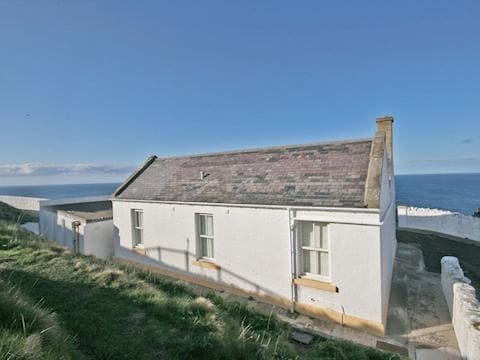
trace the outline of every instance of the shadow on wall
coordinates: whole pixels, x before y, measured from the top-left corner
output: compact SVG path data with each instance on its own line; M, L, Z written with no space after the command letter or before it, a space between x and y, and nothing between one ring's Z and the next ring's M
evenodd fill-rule
M476 241L480 241L480 218L469 216L459 213L435 209L411 207L407 206L398 206L398 226L401 228L406 228L423 230L436 232L462 238L465 238Z
M242 296L251 296L258 300L285 307L289 307L291 303L289 299L274 291L261 286L257 283L246 278L229 270L223 266L216 269L198 267L199 271L192 271L192 267L198 268L191 262L197 260L196 254L188 250L189 246L189 240L187 239L187 249L185 250L157 246L155 247L145 248L145 255L138 253L131 249L121 246L119 242L119 230L115 225L114 230L115 248L114 257L118 259L131 261L140 266L151 266L153 270L174 278L222 291L225 290L234 294ZM163 259L172 256L182 256L185 268L176 267L166 263ZM243 284L240 288L238 283Z
M45 236L48 240L69 248L71 251L75 251L75 241L78 242L77 248L79 253L85 254L84 233L85 224L79 224L78 233L74 232L73 225L76 221L75 219L63 218L66 222L59 225L57 214L55 213L49 213L48 218L43 220L43 225L40 230L42 236Z

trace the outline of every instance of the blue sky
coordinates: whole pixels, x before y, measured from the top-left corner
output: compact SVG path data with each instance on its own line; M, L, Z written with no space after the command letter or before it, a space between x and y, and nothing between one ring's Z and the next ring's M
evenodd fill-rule
M395 160L397 173L480 172L480 2L474 1L290 1L10 1L0 0L0 184L69 183L122 180L151 153L164 156L335 139L369 137L374 133L375 117L386 114L395 116Z

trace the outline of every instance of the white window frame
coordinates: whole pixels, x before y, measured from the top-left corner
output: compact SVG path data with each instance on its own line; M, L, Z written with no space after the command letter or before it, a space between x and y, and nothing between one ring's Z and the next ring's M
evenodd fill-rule
M197 244L197 260L204 260L212 262L216 261L215 260L215 244L214 219L213 214L209 213L195 213L196 222ZM201 234L201 217L212 217L212 235ZM212 251L213 257L209 257L204 255L202 251L202 239L211 239L212 243Z
M331 258L330 228L329 223L319 221L305 220L297 220L296 223L297 255L297 274L302 277L325 282L331 282L332 267ZM308 223L317 224L322 227L326 227L327 239L328 248L319 248L307 246L303 246L302 229L302 223ZM323 275L314 273L306 272L304 270L303 250L313 251L327 253L328 255L328 275Z
M144 219L143 215L144 215L143 209L132 209L131 212L131 217L132 239L132 248L144 248ZM141 213L141 218L142 226L137 225L137 213ZM140 233L141 241L142 242L138 242L137 234Z

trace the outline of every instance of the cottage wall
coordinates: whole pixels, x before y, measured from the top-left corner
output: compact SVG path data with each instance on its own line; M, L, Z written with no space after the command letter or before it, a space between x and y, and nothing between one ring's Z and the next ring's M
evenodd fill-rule
M380 194L380 217L381 221L380 234L381 241L380 245L381 259L381 271L382 305L382 317L385 323L387 318L392 275L396 251L396 217L395 194L395 188L394 177L389 177L388 172L388 166L387 157L385 152L382 168L382 176Z
M338 288L338 293L297 285L296 290L297 311L336 316L337 321L355 325L364 325L381 332L385 320L382 311L381 243L380 239L381 229L378 210L362 209L348 211L342 210L301 210L278 208L176 204L113 200L115 244L115 256L173 272L178 277L192 281L204 280L242 290L247 294L262 300L272 301L287 307L291 301L291 237L290 222L302 220L328 222L331 251L331 283ZM208 268L195 265L197 247L195 213L208 213L214 215L215 262L220 269ZM143 209L145 256L132 251L131 209ZM327 309L326 313L320 309Z

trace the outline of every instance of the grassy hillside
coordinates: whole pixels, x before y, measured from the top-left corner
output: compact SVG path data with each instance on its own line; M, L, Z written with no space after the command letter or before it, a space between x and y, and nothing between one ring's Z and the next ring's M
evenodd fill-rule
M20 210L5 203L0 202L0 220L4 220L9 222L18 223L22 224L28 222L38 222L38 214L33 211L28 211Z
M476 290L479 297L480 295L480 245L473 242L468 243L460 240L454 240L450 237L436 234L410 231L402 230L397 231L397 241L414 244L420 247L423 253L426 269L431 272L441 273L441 265L440 261L443 256L454 256L458 258L461 266L464 271L466 276L472 280L472 285Z
M130 267L70 253L62 247L50 245L12 224L0 222L0 359L372 359L399 359L398 356L345 342L317 339L315 344L306 349L295 346L289 341L290 327L273 316L250 309L242 303L225 299L214 293L201 297L186 285Z

